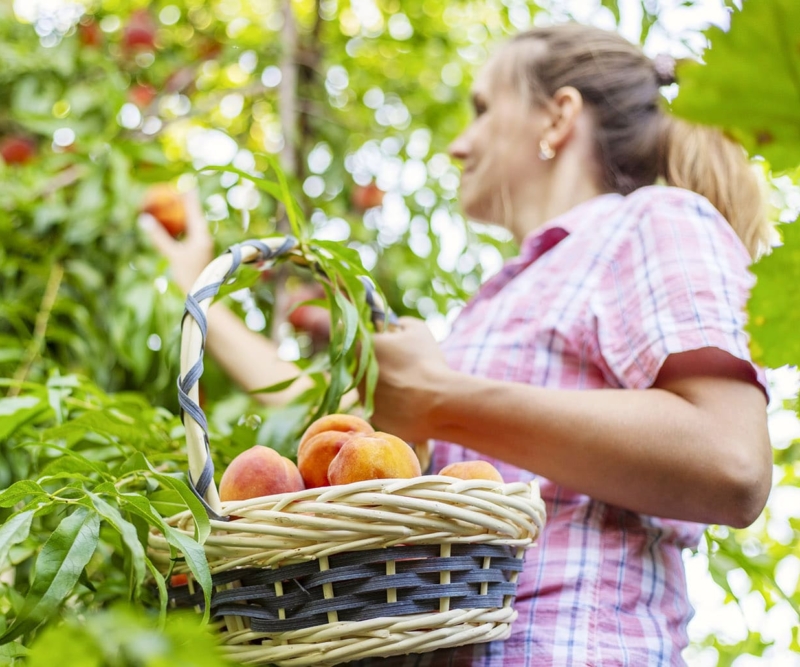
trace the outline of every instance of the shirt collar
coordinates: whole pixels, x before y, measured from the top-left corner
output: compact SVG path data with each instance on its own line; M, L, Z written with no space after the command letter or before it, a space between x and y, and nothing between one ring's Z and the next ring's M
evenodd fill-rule
M566 212L548 221L538 228L529 233L521 242L519 256L524 262L529 263L577 230L586 219L595 220L598 210L615 203L624 195L617 193L607 193L596 196L577 205Z

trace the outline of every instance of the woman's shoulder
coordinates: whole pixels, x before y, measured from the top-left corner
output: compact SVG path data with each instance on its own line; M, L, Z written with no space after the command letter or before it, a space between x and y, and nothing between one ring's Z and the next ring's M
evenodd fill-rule
M691 235L699 234L704 235L711 234L737 245L741 244L735 232L728 222L706 197L693 191L673 186L653 185L640 188L626 196L622 205L625 208L631 229L636 229L638 233L647 232L657 235L667 233L681 232Z
M693 262L698 265L722 262L731 267L747 268L751 260L746 248L730 224L708 199L697 193L678 187L655 185L641 188L624 197L617 212L614 236L609 239L606 257L610 266L646 262L650 264Z
M626 196L624 200L626 206L637 209L644 210L671 208L678 208L690 211L694 209L701 215L712 213L721 219L722 216L706 197L693 191L679 187L664 185L652 185L639 188Z

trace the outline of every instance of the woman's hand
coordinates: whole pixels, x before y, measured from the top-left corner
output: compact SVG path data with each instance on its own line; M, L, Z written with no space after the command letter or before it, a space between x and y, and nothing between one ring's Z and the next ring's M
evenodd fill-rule
M424 322L418 319L406 317L400 319L398 328L392 331L374 335L373 340L379 367L379 375L375 395L375 409L371 420L377 428L398 436L409 442L423 442L434 435L435 411L440 397L446 391L447 381L452 373L437 343Z
M154 217L146 213L142 213L139 218L139 225L147 234L155 248L169 260L173 280L184 293L188 293L195 281L202 271L213 259L213 239L209 231L207 222L203 213L197 190L192 190L183 196L186 213L186 233L182 240L176 240L169 233Z

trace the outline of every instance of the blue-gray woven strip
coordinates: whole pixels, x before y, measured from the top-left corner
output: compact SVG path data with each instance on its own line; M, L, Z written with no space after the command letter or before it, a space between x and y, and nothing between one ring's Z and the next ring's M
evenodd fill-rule
M514 548L498 545L452 545L453 557L442 557L438 546L425 545L343 553L329 558L330 570L320 571L317 562L302 563L279 568L249 568L222 573L212 578L215 587L233 583L238 571L240 587L212 592L212 613L217 617L232 615L250 618L252 631L275 633L327 624L327 612L335 611L340 621L355 621L417 613L438 611L440 598L448 598L450 608L501 608L508 597L516 594L517 584L509 580L522 566L522 559L513 557ZM202 606L202 593L189 594L188 586L170 590L170 598L179 606ZM331 582L336 596L326 598L322 586ZM387 589L394 589L397 602L386 603ZM386 564L394 561L396 574L386 575ZM440 584L441 572L449 572L450 584ZM282 582L283 595L277 596L274 583ZM484 558L491 558L490 567L483 568ZM480 592L485 584L485 594Z
M201 332L200 356L184 377L178 377L178 397L181 410L181 420L187 412L203 431L206 459L200 477L196 480L189 474L192 489L204 506L209 515L215 519L225 519L213 511L205 499L205 495L213 480L214 470L210 450L207 419L201 407L189 397L189 392L199 380L204 370L203 357L208 328L207 319L200 305L202 301L216 296L221 288L239 267L242 261L242 249L248 246L255 248L258 254L251 261L257 262L278 257L288 252L297 245L297 240L287 235L279 247L273 251L267 244L257 240L252 240L233 245L226 251L232 255L231 265L222 280L202 287L194 293L187 295L183 317L193 317Z

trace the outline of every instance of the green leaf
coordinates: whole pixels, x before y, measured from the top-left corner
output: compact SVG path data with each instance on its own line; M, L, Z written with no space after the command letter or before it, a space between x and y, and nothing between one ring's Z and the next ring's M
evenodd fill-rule
M144 549L140 541L135 527L121 515L117 509L92 492L86 492L98 513L119 532L125 545L130 552L131 558L132 579L130 592L132 598L136 598L144 580L145 572L145 562L146 558Z
M12 626L0 638L0 643L5 643L31 631L55 613L60 605L72 592L80 577L82 572L94 553L98 543L100 520L97 513L83 507L80 507L62 521L45 544L36 561L34 578L22 609Z
M13 516L7 520L0 528L0 570L1 572L10 550L14 545L18 544L27 538L29 534L34 514L34 511L30 510Z
M47 409L47 404L40 398L33 396L12 397L0 398L0 441L5 440L21 427L34 419Z
M20 480L1 493L0 494L0 507L10 508L19 502L30 496L45 498L49 497L39 484L31 480Z
M267 386L260 388L251 390L247 393L253 394L266 393L276 393L284 390L291 386L302 375L298 375L298 376Z
M779 226L783 236L783 245L773 249L771 253L762 258L751 268L757 279L748 302L749 321L746 328L751 337L750 348L755 362L775 369L784 365L800 365L800 338L797 334L800 329L800 309L786 305L800 303L800 224L796 223Z
M21 644L16 642L13 642L0 646L0 664L8 664L7 660L14 658L21 658L27 656L29 652L27 648Z
M199 544L203 544L210 533L210 524L208 515L205 508L186 482L173 476L153 472L153 476L161 483L166 486L170 487L178 493L186 504L192 514L195 526L195 539Z
M147 498L136 494L120 494L120 500L125 509L135 513L162 532L170 545L181 552L194 576L203 589L205 600L205 618L208 618L209 613L211 586L212 587L210 570L203 548L197 541L166 524L153 507Z
M601 0L601 6L605 7L611 11L617 25L620 23L620 12L618 0Z
M335 289L334 294L335 300L341 311L344 325L344 338L341 349L341 353L347 352L353 346L358 330L358 309L339 291Z
M726 32L714 26L706 32L712 46L703 56L707 64L689 63L681 64L678 69L680 91L672 106L675 113L690 120L723 128L740 141L750 153L764 156L775 170L789 169L800 164L800 37L800 4L795 0L745 1L742 11L732 13L730 30Z
M212 166L210 165L203 168L203 171L214 171L224 173L229 172L251 181L261 190L268 194L278 201L284 203L284 194L279 183L260 177L254 175L239 169L232 166Z
M171 516L186 510L186 505L181 495L172 488L156 491L148 495L148 498L155 510L164 516Z
M204 609L204 620L208 620L210 613L210 597L212 586L211 574L205 553L201 545L187 535L169 526L165 526L164 535L168 543L180 551L185 559L195 579L203 589L205 602Z

